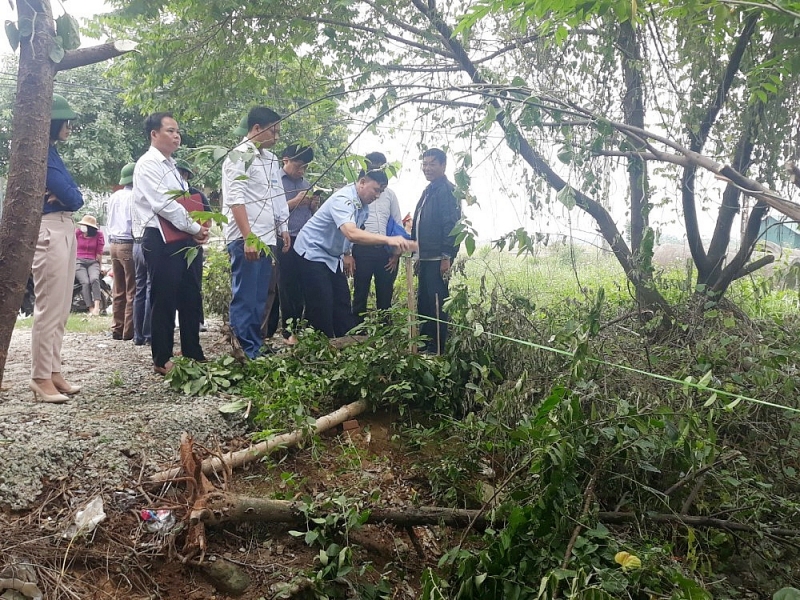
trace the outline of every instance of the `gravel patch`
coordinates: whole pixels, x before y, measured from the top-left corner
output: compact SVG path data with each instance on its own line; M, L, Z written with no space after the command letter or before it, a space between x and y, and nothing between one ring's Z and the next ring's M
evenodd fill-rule
M188 397L172 391L160 376L153 373L149 346L136 346L130 341L114 341L109 334L67 333L62 351L64 376L71 382L82 386L82 391L64 405L37 403L28 387L30 375L30 329L17 329L13 332L0 400L0 508L22 510L33 507L48 484L66 481L70 489L95 488L99 485L117 487L137 479L143 464L145 476L169 465L176 457L182 431L188 431L199 442L211 447L247 433L247 423L241 416L221 414L217 407L226 400L216 397ZM200 334L208 357L224 351L218 326L211 325L209 332Z

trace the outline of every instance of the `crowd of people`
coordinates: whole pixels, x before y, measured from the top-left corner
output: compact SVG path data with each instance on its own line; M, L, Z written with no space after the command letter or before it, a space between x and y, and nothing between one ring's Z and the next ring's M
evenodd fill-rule
M280 329L287 346L296 343L297 326L303 322L332 338L344 335L364 318L373 279L377 309L389 309L400 254L413 251L419 259L418 311L423 318L421 332L427 338L426 353L442 353L447 337L447 315L442 306L448 295L447 276L458 249L452 233L462 211L446 175L447 155L439 149L429 149L422 155L422 171L429 183L416 206L409 235L403 225L396 193L388 187L387 158L380 152L369 153L356 181L335 191L324 202L304 174L314 158L313 148L298 144L286 144L279 157L271 151L279 142L282 116L264 105L251 108L239 128L242 139L221 165L222 212L228 218L223 232L231 267L230 329L245 356L253 360L270 347L264 342ZM179 126L171 112L158 112L146 117L144 131L151 147L135 162L121 167L119 189L109 198L106 224L114 283L112 338L150 345L155 373L166 374L173 368L174 325L177 312L181 355L203 362L205 358L199 335L204 320L201 289L203 249L209 238L210 222L194 220L192 213L211 210L207 197L192 185L193 167L173 156L182 143ZM31 388L41 401L60 403L81 390L61 376L60 350L72 295L69 291L77 271L87 309L93 314L99 313L99 290L94 290L101 271L105 239L94 216L84 214L76 230L72 215L84 205L82 195L59 155L55 144L68 138L71 122L77 116L63 97L56 95L53 101L47 182L42 221L32 270L36 295L33 327ZM353 297L347 277L353 277Z

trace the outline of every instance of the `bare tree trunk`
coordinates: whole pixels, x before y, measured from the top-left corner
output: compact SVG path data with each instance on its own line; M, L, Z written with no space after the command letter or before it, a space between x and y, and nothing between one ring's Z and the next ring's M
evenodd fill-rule
M114 43L68 52L60 64L53 63L48 55L54 44L55 30L50 0L27 0L17 3L19 22L33 22L33 35L21 38L17 85L12 121L11 157L0 231L0 273L4 274L0 289L0 385L2 380L12 333L30 271L41 221L46 181L50 118L53 90L53 81L56 71L103 61L134 49L130 43Z
M249 522L304 524L308 517L300 509L299 503L294 502L242 496L218 492L206 496L206 507L191 512L190 520L210 525ZM482 511L478 510L407 506L388 508L371 508L366 523L388 522L399 526L418 526L442 524L453 527L466 527L474 520L473 526L481 530L489 523ZM597 515L597 521L611 524L645 522L672 524L688 524L696 527L713 528L751 533L761 533L781 537L800 537L800 529L770 527L757 523L753 525L738 522L734 520L683 514L638 513L601 511ZM494 522L496 526L503 526L506 522L501 518Z
M19 21L30 20L33 24L33 36L20 38L20 54L16 96L12 120L12 137L8 179L0 232L0 271L3 275L3 282L0 286L0 379L1 383L13 329L30 271L41 219L46 177L50 115L53 90L54 65L48 56L55 34L50 0L30 0L18 3Z
M708 107L698 130L696 131L690 129L687 133L690 140L690 152L701 153L710 132L728 98L728 94L756 28L761 15L757 12L751 14L747 19L732 52L725 72ZM687 233L687 240L691 254L698 271L698 281L705 279L712 268L701 239L697 215L695 185L697 165L691 164L683 170L681 182L682 205Z
M698 270L698 283L706 284L718 291L725 291L719 288L720 278L725 267L725 261L730 241L730 236L735 216L739 213L741 192L735 185L729 183L724 190L714 233L707 254L707 269L703 271ZM746 175L751 162L757 128L756 123L758 119L753 113L759 110L760 103L749 106L743 117L743 132L736 148L732 166L739 173ZM742 249L747 248L742 256L741 267L750 255L752 248L747 246L744 237L738 254L742 254ZM757 213L763 216L763 211L756 208L751 214Z
M641 129L645 129L644 84L640 67L642 59L639 41L631 21L621 22L617 40L621 55L622 68L625 84L625 91L623 99L623 107L625 123ZM645 160L631 156L628 160L628 172L630 193L631 249L635 256L640 253L645 230L649 224L648 180ZM646 145L639 144L636 151L646 151Z

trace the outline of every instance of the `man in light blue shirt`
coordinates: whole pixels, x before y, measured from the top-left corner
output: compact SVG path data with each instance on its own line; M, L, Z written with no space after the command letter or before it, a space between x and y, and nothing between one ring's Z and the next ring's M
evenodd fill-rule
M353 243L378 246L388 245L403 252L416 249L416 244L400 236L389 236L371 233L363 230L369 211L368 205L378 198L388 183L387 175L381 170L372 170L364 174L356 183L345 186L331 196L305 225L298 235L293 251L300 257L300 272L305 299L305 317L309 324L329 337L341 337L357 324L351 311L350 292L344 270L352 271L352 257L350 253Z

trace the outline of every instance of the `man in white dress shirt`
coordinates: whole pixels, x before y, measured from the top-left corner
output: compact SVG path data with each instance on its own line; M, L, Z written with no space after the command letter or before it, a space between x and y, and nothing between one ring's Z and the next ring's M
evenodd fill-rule
M188 250L208 240L208 228L194 221L184 207L175 200L176 193L188 190L171 155L180 147L181 137L178 124L170 112L152 113L145 121L145 133L151 144L149 150L137 161L133 179L134 201L134 217L143 228L142 246L151 282L151 348L155 371L165 375L173 366L174 323L176 309L179 317L182 355L199 361L205 360L199 337L199 329L202 307L199 261L189 261ZM160 217L169 222L177 229L187 234L185 238L167 244Z
M289 211L281 179L281 162L269 149L275 145L280 132L280 115L265 106L255 106L248 112L248 134L223 162L222 173L223 212L229 220L225 228L225 237L231 261L231 277L232 297L230 307L230 325L247 357L253 359L260 354L263 344L261 329L266 310L273 261L267 249L277 243L276 228L282 237L284 253L289 251L291 242L288 230Z
M132 213L133 194L132 185L135 163L129 163L122 168L118 185L124 186L112 194L108 201L106 231L109 237L112 270L113 274L113 304L112 337L116 340L130 340L134 338L133 307L136 279L133 254Z

